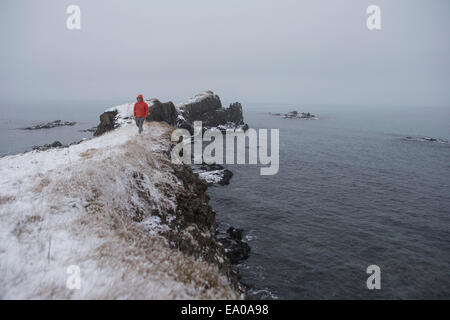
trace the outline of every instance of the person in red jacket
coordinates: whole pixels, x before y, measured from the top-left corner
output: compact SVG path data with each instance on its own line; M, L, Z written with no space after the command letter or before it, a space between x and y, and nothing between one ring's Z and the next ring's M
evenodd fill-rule
M135 103L134 108L134 115L136 123L139 129L139 135L143 130L143 124L147 116L148 116L149 110L148 104L143 100L143 97L140 93L137 97L137 103Z

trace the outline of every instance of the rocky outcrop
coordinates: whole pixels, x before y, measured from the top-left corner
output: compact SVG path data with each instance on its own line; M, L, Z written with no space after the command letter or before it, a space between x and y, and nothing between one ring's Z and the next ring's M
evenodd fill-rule
M79 132L93 132L93 133L97 131L97 127L91 127L91 128L79 130Z
M236 290L243 293L245 290L240 284L238 280L238 274L231 260L227 251L222 242L217 240L215 232L217 228L216 219L216 214L209 204L210 199L206 192L208 185L194 173L190 167L186 165L173 165L174 173L182 183L184 188L183 192L178 193L176 197L177 201L176 218L170 222L171 229L164 234L171 243L184 253L205 259L205 261L216 264L221 272L226 275ZM192 241L186 241L186 234L190 240ZM234 256L241 255L236 253Z
M286 119L314 119L312 120L318 119L316 115L312 114L309 112L299 112L294 110L284 114L278 113L268 113L274 116L281 116Z
M218 233L217 236L219 242L224 246L226 254L228 258L232 264L236 264L248 258L251 250L250 246L242 240L243 236L243 229L233 228L235 227L229 227L225 233Z
M63 126L73 126L77 123L76 122L72 122L59 120L55 120L55 121L43 124L39 124L34 126L22 128L24 130L29 130L48 129Z
M51 144L46 144L42 146L34 146L33 145L32 150L43 151L54 148L59 148L68 147L59 142L60 141L56 141Z
M428 137L414 137L408 136L404 138L404 140L409 141L426 142L433 142L444 143L448 143L448 141L443 139Z
M206 91L189 100L189 101L178 106L180 112L180 116L176 125L179 127L188 129L192 135L194 121L202 121L203 128L205 129L213 127L217 127L222 131L229 129L242 128L247 131L248 125L244 124L242 109L242 105L237 102L230 104L229 108L223 108L219 96L210 91Z
M175 127L178 114L177 110L175 106L172 102L161 103L157 98L149 100L149 114L146 120L149 121L163 121Z
M117 111L106 111L100 115L100 123L97 128L98 129L94 132L94 136L98 136L101 135L106 132L112 130L116 127L116 117L118 113Z
M233 174L230 170L226 169L221 165L217 164L208 164L204 163L201 165L193 165L194 171L196 173L198 173L200 178L205 181L210 185L216 184L223 185L228 185L233 175Z
M242 105L237 102L233 103L227 108L223 108L219 97L211 91L207 91L197 95L186 102L176 106L171 101L163 103L156 99L147 100L149 105L149 114L146 121L164 121L173 126L180 128L187 129L192 135L194 121L202 121L202 125L204 130L212 127L216 127L224 132L228 129L239 129L247 130L248 126L243 119ZM100 117L100 122L93 136L98 136L118 126L124 121L131 121L133 113L133 103L129 103L112 108L105 112Z

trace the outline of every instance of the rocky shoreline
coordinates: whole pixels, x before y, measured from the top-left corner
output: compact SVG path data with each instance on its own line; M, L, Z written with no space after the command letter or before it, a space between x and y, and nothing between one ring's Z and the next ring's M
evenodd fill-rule
M171 126L163 122L146 122L143 134L137 135L135 125L125 124L101 136L68 146L56 146L44 151L33 151L1 158L1 182L4 187L0 192L0 232L6 237L0 244L0 259L6 263L0 269L0 295L5 299L228 299L245 298L245 289L239 282L238 275L227 254L226 249L216 236L216 214L209 204L209 198L206 192L208 185L189 166L172 164L169 157ZM82 274L81 290L67 290L66 285L66 269L72 264L80 267ZM21 263L26 249L28 264Z
M64 121L60 120L56 120L51 122L43 124L39 124L34 126L22 128L22 130L32 130L49 129L57 127L66 126L73 126L77 123L76 122Z
M241 294L246 294L246 287L239 282L239 275L234 265L248 258L251 250L249 245L242 240L243 229L229 228L226 233L220 233L216 223L215 212L209 204L209 197L207 193L208 186L215 184L228 185L234 173L220 165L216 164L205 164L199 165L172 165L175 174L183 184L184 191L176 195L177 201L176 218L170 222L170 228L163 235L170 241L171 245L186 254L201 258L218 266L220 271L227 276L235 289ZM170 101L163 103L156 99L147 100L149 104L149 115L146 121L162 121L174 127L187 129L193 135L193 121L202 121L204 130L211 127L218 127L223 133L227 129L248 129L248 125L244 123L241 104L236 102L231 104L228 108L223 108L219 97L211 91L207 91L196 96L185 103L176 105ZM99 136L122 125L133 121L130 112L131 104L108 109L100 117L100 122L93 136ZM165 153L169 154L169 150Z
M176 165L169 162L170 149L175 145L171 143L168 149L164 154L168 157L164 162L171 167L174 175L181 181L183 188L175 190L167 190L167 192L176 193L176 211L164 213L160 211L149 212L169 227L160 234L168 240L171 247L197 259L200 258L207 262L218 266L220 272L228 278L233 288L241 295L246 295L246 286L239 282L239 276L235 265L248 258L251 250L249 245L242 238L243 230L231 227L225 232L220 232L216 222L216 214L209 204L209 197L206 192L209 185L228 185L233 175L231 171L218 164L184 165ZM239 103L233 103L226 109L221 106L220 97L209 91L190 99L187 103L176 106L171 102L162 103L156 99L149 100L150 112L147 121L165 122L173 127L184 128L193 133L193 121L204 121L204 128L217 127L223 132L228 128L241 128L245 130L249 127L243 122L242 107ZM133 119L130 114L131 104L116 107L106 111L100 115L100 124L95 128L94 137L98 137L123 125L132 123ZM41 146L35 146L32 150L41 151L64 148L83 142L83 140L69 145L64 145L58 141ZM138 212L134 219L139 223L147 213ZM144 178L137 173L134 177L137 183ZM146 202L146 190L138 195Z

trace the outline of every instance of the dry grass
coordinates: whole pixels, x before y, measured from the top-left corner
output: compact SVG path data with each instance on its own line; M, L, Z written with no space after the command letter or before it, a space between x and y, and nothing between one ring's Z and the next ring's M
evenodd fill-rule
M171 246L168 240L162 235L176 209L176 191L182 188L173 174L169 159L164 154L172 128L164 123L146 123L143 135L133 136L123 145L111 149L91 148L79 154L83 158L67 167L53 170L51 179L45 176L30 190L43 196L42 208L36 207L29 217L18 222L13 232L26 247L29 255L35 252L37 257L43 257L45 268L35 270L32 264L23 266L35 271L34 280L27 283L27 278L15 280L25 292L21 297L61 299L71 298L104 299L222 299L239 298L224 276L220 274L217 266L184 254ZM63 269L71 264L80 265L83 274L81 291L69 291L65 286ZM14 201L13 197L0 197L0 203ZM152 130L164 130L163 137L153 134ZM19 273L24 277L33 271ZM51 276L51 270L55 270L55 276ZM43 217L37 212L44 212ZM152 150L159 145L163 147Z

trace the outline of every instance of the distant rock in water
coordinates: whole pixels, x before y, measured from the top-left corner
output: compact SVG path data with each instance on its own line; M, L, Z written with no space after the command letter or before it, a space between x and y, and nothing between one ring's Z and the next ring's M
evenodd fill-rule
M204 130L209 128L216 127L223 133L228 129L241 129L245 131L248 129L248 125L244 123L242 109L242 105L237 102L232 103L228 108L223 108L219 97L211 91L207 91L197 95L186 102L178 105L173 104L171 101L163 103L156 99L148 99L149 109L149 114L146 121L164 121L174 127L187 129L192 135L194 132L193 126L195 121L202 121L202 125ZM134 103L128 103L111 108L104 112L100 117L100 122L93 136L98 136L119 126L123 123L132 121Z
M317 120L318 118L316 115L312 114L309 112L305 112L299 113L299 112L294 110L284 114L278 113L268 113L274 116L280 116L287 119L306 119Z
M80 132L95 132L97 129L97 127L93 127L91 128L80 130L78 131Z
M409 141L426 142L433 142L444 143L448 143L448 141L443 139L436 138L424 137L414 137L408 136L403 139Z
M59 120L55 120L55 121L44 124L41 124L29 127L21 128L24 130L29 130L48 129L63 126L73 126L77 123L76 122L72 122Z
M68 147L59 142L60 141L56 141L51 144L46 144L42 146L35 146L31 148L34 150L43 151L54 148L59 148Z

